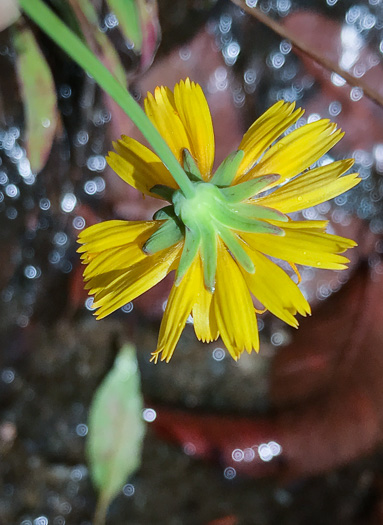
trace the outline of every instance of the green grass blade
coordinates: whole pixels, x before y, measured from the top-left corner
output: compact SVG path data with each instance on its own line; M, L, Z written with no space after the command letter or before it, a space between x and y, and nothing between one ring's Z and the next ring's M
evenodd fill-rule
M111 73L93 54L87 47L48 7L42 0L19 0L20 5L25 13L58 45L81 67L92 76L101 88L105 90L128 115L154 149L180 187L185 196L193 196L194 188L182 168L166 143L157 130L146 116L143 110L136 102L125 87L121 85Z

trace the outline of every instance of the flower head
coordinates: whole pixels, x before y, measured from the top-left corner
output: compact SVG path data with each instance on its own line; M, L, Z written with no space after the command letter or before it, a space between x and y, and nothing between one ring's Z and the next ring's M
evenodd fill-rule
M288 262L297 274L296 264L332 269L344 269L348 259L340 254L356 245L354 241L325 232L327 221L291 220L289 214L326 201L350 189L359 182L356 173L342 176L354 164L352 159L342 160L311 169L312 165L341 139L343 134L334 123L324 119L299 127L276 142L304 113L293 104L280 101L263 114L246 132L236 152L230 154L214 172L214 133L209 109L201 87L188 79L175 85L174 93L166 87L157 87L154 96L149 94L145 101L145 112L166 141L191 182L191 191L185 194L156 154L135 140L124 136L114 145L116 152L109 153L108 163L123 180L143 193L170 203L156 212L152 221L129 221L113 220L91 226L79 234L86 286L94 297L97 319L103 318L154 286L175 269L175 280L168 300L160 330L157 350L152 355L154 360L170 360L189 315L193 317L194 330L199 340L210 342L220 337L235 360L244 352L260 349L253 295L268 310L291 326L298 327L297 313L305 316L310 313L310 306L291 277L269 257Z

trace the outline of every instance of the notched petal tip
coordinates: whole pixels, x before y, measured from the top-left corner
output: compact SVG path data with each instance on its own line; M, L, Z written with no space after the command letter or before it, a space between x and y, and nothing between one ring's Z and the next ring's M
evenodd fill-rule
M160 351L155 351L157 352L152 352L151 355L150 362L154 362L154 364L157 364L158 363L158 359L159 357Z

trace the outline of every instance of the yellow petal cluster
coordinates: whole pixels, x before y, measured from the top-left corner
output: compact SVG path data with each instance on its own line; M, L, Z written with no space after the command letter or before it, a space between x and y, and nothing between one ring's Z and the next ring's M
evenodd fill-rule
M220 337L233 358L237 360L243 351L259 350L259 339L253 297L273 314L295 328L299 325L295 314L310 315L310 306L293 280L274 260L288 261L294 269L296 264L338 270L346 268L348 260L342 253L356 245L354 241L326 233L327 221L295 221L290 218L288 222L264 220L283 229L284 235L238 231L232 233L254 265L255 271L251 273L244 269L217 233L217 267L214 291L210 292L205 288L201 252L197 253L185 276L171 290L160 329L158 345L152 359L170 360L188 318L192 315L195 333L199 340L210 342ZM353 159L342 160L311 169L312 165L341 139L343 134L334 123L324 119L299 127L278 140L304 113L293 104L279 101L249 127L238 147L245 153L231 184L235 185L270 174L278 174L279 178L258 194L247 200L248 204L260 205L287 214L317 205L354 187L359 181L357 173L345 174L353 165ZM165 221L160 220L131 222L114 220L101 223L85 229L79 236L81 258L86 266L84 273L86 287L93 296L98 320L105 317L157 284L170 272L177 269L182 252L184 239L151 255L144 253L143 246ZM215 145L212 121L207 102L200 86L186 79L175 86L174 91L160 86L144 100L146 114L162 135L182 166L184 148L192 154L204 181L209 182L213 176ZM158 184L177 189L177 184L155 153L133 139L123 136L114 146L107 159L109 164L123 180L143 193L161 199L152 189Z

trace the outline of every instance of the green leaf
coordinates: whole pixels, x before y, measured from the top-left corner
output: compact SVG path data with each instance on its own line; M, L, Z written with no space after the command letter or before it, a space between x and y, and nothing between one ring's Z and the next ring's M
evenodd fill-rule
M66 25L80 38L85 42L85 38L80 27L79 21L70 3L73 0L69 0L66 2L62 2L62 0L50 0L50 2L57 14Z
M287 216L278 210L268 207L251 203L237 203L235 204L229 204L227 208L229 210L235 214L240 216L244 218L251 218L265 220L273 220L277 221L286 222L289 220Z
M241 266L249 273L255 273L255 267L250 257L247 253L243 248L241 242L238 236L234 234L231 230L223 226L218 228L218 232L221 238L234 257Z
M19 0L20 5L25 13L58 45L81 67L92 76L101 88L105 90L131 119L138 128L168 169L184 194L188 196L194 196L193 186L166 142L138 104L123 85L117 79L84 44L78 36L73 33L52 11L42 0Z
M201 234L198 229L192 230L185 228L185 240L182 253L176 274L175 285L178 286L183 278L187 271L190 267L197 253L198 249L200 245L201 238Z
M140 56L141 70L146 70L152 63L160 41L161 34L158 16L157 2L154 0L107 0L107 3L118 19L121 31L126 39L132 43L134 52Z
M77 17L81 29L89 46L100 59L104 62L120 83L124 86L126 85L126 75L118 54L110 41L104 33L100 31L98 24L98 14L90 0L76 0L76 2L72 2L72 6Z
M202 261L204 280L205 286L212 294L215 289L215 278L217 266L217 235L214 226L210 224L200 223L201 243L201 247L200 252Z
M199 181L203 181L203 179L200 172L198 167L194 159L188 149L184 148L183 151L183 155L184 169L190 180Z
M145 432L145 425L142 417L143 401L140 386L140 376L135 351L132 345L126 344L121 349L112 368L97 390L92 401L88 421L87 455L90 466L91 479L99 491L98 523L105 522L99 515L104 515L109 504L125 483L127 478L133 474L140 465L143 439Z
M139 53L141 49L143 38L141 26L139 9L136 0L107 0L108 5L118 19L119 25L126 39L130 41L133 45L135 50Z
M172 246L181 240L182 240L183 236L178 218L169 215L168 219L153 233L145 243L143 247L144 254L152 255L166 248L168 248ZM162 210L165 216L166 211L164 208Z
M225 198L228 202L233 203L240 202L256 195L272 183L276 182L280 179L280 175L274 174L271 174L259 177L234 185L222 188L219 189L221 193Z
M33 33L26 27L14 31L13 36L14 43L17 53L17 72L22 98L24 102L26 151L30 162L32 171L39 172L45 165L49 155L55 135L58 117L55 85L48 65L40 50Z
M243 159L244 155L244 151L239 150L234 152L227 156L217 169L210 182L218 186L229 186L232 182L241 163Z
M247 217L240 213L229 208L223 209L214 208L214 219L221 223L223 225L233 230L256 233L265 233L283 236L285 235L284 230L267 222L250 217Z

